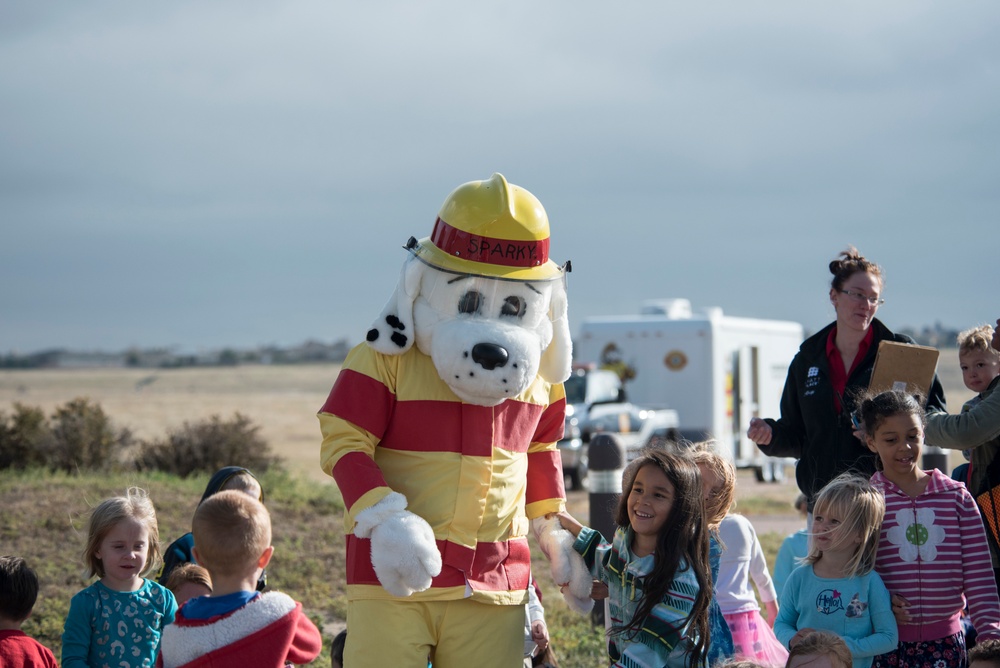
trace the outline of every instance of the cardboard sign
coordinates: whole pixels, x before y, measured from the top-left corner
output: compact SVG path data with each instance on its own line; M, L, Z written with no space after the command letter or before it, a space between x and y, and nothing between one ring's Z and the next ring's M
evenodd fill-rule
M890 390L899 390L912 393L919 392L926 400L935 374L939 353L936 348L883 340L879 345L869 386L870 390L878 392Z

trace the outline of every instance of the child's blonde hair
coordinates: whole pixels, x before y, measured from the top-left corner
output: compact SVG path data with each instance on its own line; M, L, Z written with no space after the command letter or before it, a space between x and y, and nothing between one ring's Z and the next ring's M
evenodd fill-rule
M787 665L791 665L793 658L809 656L825 656L831 659L831 664L836 668L850 668L853 664L853 657L844 640L834 633L826 631L815 631L804 636L790 651Z
M992 339L994 332L993 327L988 324L984 324L961 332L957 337L958 353L960 357L965 354L973 352L986 352L991 355L996 357L1000 357L1000 352L992 347Z
M830 532L834 546L840 546L857 534L860 538L860 544L846 565L844 577L853 577L869 573L874 567L885 509L884 496L864 478L852 473L843 473L824 486L817 497L813 512L814 516L822 517L830 512L840 516L840 525ZM803 559L803 563L814 564L823 556L815 541L810 540L809 554Z
M190 583L203 586L211 592L213 588L210 575L207 569L194 563L185 563L178 566L171 571L164 585L169 590L176 593L179 587L185 583Z
M732 462L717 453L715 449L716 441L708 440L689 445L692 459L699 469L703 466L717 476L722 483L722 489L706 503L705 512L707 525L712 528L716 528L730 511L735 502L736 476L736 470Z
M985 664L991 664L994 666L1000 666L1000 640L994 639L979 640L974 647L969 650L968 655L969 664L971 668L973 662L980 662L980 665Z
M148 544L144 567L138 576L145 577L159 567L161 561L159 535L155 509L146 491L137 487L129 487L124 496L114 497L105 500L92 510L88 523L88 538L82 554L87 577L96 576L102 578L106 575L102 561L97 555L101 544L109 532L120 522L126 519L132 519L144 525L148 531Z
M244 492L233 490L227 490L216 493L202 502L196 510L192 524L194 547L197 551L198 562L214 576L231 576L244 574L251 570L267 548L271 545L271 525L268 511L261 503Z

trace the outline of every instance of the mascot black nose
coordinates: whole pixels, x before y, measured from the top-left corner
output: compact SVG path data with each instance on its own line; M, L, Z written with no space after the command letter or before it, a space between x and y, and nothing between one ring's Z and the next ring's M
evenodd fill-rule
M473 361L487 370L492 370L496 368L505 366L508 360L508 352L502 347L496 344L488 343L479 343L474 346L472 350Z

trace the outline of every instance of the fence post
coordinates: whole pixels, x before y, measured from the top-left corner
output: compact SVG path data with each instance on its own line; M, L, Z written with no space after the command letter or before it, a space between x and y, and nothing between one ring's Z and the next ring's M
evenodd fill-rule
M591 437L588 447L589 468L588 473L589 495L589 526L598 531L609 541L613 539L616 527L615 512L618 499L622 491L622 476L626 461L625 449L613 434L599 433ZM604 626L605 601L601 601L594 606L591 616L594 626Z

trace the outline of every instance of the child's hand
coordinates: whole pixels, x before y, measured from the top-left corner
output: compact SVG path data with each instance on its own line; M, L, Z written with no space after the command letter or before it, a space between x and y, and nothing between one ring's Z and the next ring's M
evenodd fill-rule
M806 627L807 628L800 629L792 638L789 642L789 649L793 648L803 639L807 636L811 634L816 632L816 630L812 628Z
M899 594L892 594L891 596L892 610L898 624L908 624L912 623L913 619L909 611L910 602Z
M592 600L602 600L608 598L609 594L609 588L604 582L595 580L592 587L591 596Z
M593 578L580 554L573 549L575 539L572 533L561 525L559 516L553 512L543 517L538 517L531 520L531 528L542 551L548 560L553 581L560 586L564 598L571 609L581 614L588 614L593 609L593 601L590 597Z
M567 512L563 511L555 514L555 517L558 519L561 526L568 531L575 537L577 537L584 526Z
M771 601L765 603L765 607L768 623L772 630L776 619L778 615L778 606L777 601Z
M545 622L541 620L537 620L531 623L531 636L533 641L538 647L539 652L543 652L547 649L549 642L549 636Z

